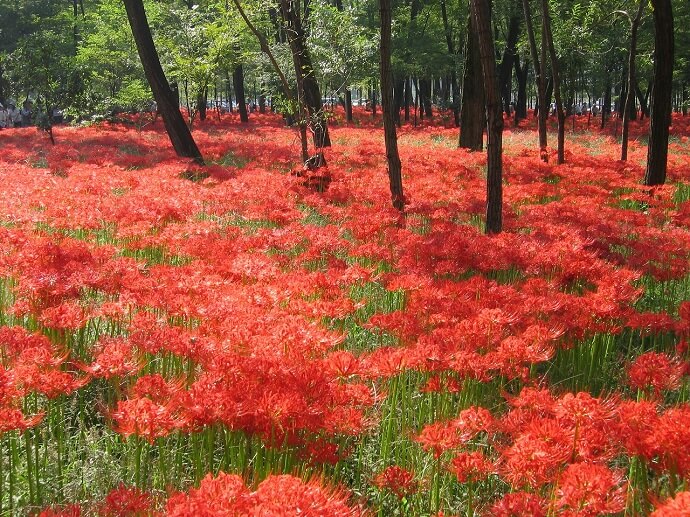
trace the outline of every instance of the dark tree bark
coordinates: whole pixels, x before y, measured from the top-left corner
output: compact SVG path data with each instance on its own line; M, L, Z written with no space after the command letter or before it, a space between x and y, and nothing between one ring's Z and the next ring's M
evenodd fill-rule
M405 81L404 107L404 118L405 122L409 122L410 118L410 109L412 101L411 88L411 78L408 76Z
M4 105L6 104L5 89L5 85L6 81L4 77L4 71L2 66L0 66L0 104Z
M636 80L635 73L635 64L637 41L637 32L644 8L647 4L648 0L641 0L635 18L631 19L631 36L628 62L627 95L625 100L625 104L622 128L621 157L621 161L626 161L628 152L629 118L630 109L634 104L634 92Z
M483 80L478 38L471 15L468 24L468 31L466 47L466 58L463 82L462 103L460 116L461 120L460 129L459 146L474 151L481 151L483 147L483 135L486 119Z
M523 6L525 21L535 73L537 86L538 117L538 127L540 154L542 160L548 161L547 146L547 129L546 124L549 110L547 100L545 78L546 77L545 68L546 64L544 59L540 59L533 27L529 0L523 0Z
M650 186L664 184L666 179L669 129L671 121L672 81L674 58L674 27L671 0L652 0L654 15L655 38L654 59L654 78L652 86L652 97L650 119L650 131L648 147L647 168L643 184Z
M378 101L377 96L377 86L375 83L372 87L371 92L371 102L372 114L372 118L375 118L377 114L377 105Z
M542 19L543 23L542 32L543 38L542 45L547 47L550 58L553 84L558 121L558 154L557 163L561 164L565 162L564 147L565 123L565 114L562 102L560 88L560 79L558 61L555 51L551 30L550 17L548 5L548 0L542 0Z
M302 105L299 100L295 100L288 82L269 46L266 38L264 34L258 30L248 17L238 0L232 0L242 18L250 30L256 37L262 51L269 59L280 80L285 97L291 105L295 105L300 112L302 112ZM302 117L300 117L299 128L301 151L302 161L306 163L309 158L306 126ZM289 121L294 118L293 113L286 116L290 126L293 122Z
M380 22L380 71L381 91L385 142L390 188L393 206L400 211L404 211L404 200L401 167L397 144L397 139L393 109L393 83L391 63L391 31L392 17L391 0L379 0Z
M393 109L394 113L394 119L399 127L401 123L400 111L403 107L404 100L405 84L405 80L402 78L396 78L394 85Z
M323 109L320 91L306 44L306 34L303 28L298 3L293 0L280 0L281 15L287 26L287 38L291 49L298 86L302 93L302 99L307 109L315 147L319 149L326 147L330 147L331 143L325 116Z
M527 90L528 68L528 63L526 60L522 66L518 55L515 60L515 73L518 84L518 90L515 108L515 125L517 125L519 121L527 118Z
M641 119L650 115L648 103L649 97L652 87L652 82L650 81L648 85L645 93L643 93L639 85L639 82L635 81L635 90L638 100L640 104L641 115Z
M502 60L499 67L499 81L501 94L503 101L504 111L510 115L510 108L512 88L512 75L516 54L516 47L520 29L520 17L513 13L510 15L506 45L503 53Z
M197 109L199 116L200 121L204 121L207 116L207 107L208 89L205 85L198 93L197 98Z
M429 118L433 117L432 116L431 85L431 80L427 78L419 78L419 94L424 115Z
M238 64L234 69L233 74L233 86L238 104L238 109L240 116L240 120L243 124L248 122L248 112L246 104L243 68L242 64Z
M345 103L346 121L349 123L353 122L352 99L352 94L349 88L345 90Z
M262 114L266 112L266 97L264 88L264 84L262 82L261 87L261 91L259 95L259 112L262 113Z
M491 24L489 3L484 0L471 0L470 6L479 43L481 66L485 92L487 117L487 155L488 159L487 168L487 196L485 233L490 234L500 233L502 229L502 142L503 118L500 92L496 67L494 43L491 31Z
M607 120L612 112L611 99L611 90L612 86L611 81L611 75L610 70L606 67L605 74L606 72L605 88L604 95L603 104L601 112L601 121L600 128L604 130Z
M164 74L152 37L144 9L143 0L124 0L129 22L146 76L160 112L162 116L167 133L176 152L179 156L192 158L196 163L203 164L203 158L174 100L174 95Z
M460 103L458 81L456 67L453 65L451 72L451 85L453 98L452 107L454 115L454 122L456 127L460 127ZM452 35L452 31L448 21L446 5L445 0L441 0L441 11L447 47L450 56L455 60L456 54L453 43Z

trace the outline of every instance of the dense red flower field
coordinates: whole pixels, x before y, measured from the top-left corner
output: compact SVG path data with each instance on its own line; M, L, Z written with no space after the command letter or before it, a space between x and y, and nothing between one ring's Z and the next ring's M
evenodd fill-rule
M33 128L0 131L0 196L0 514L83 515L493 515L688 515L690 511L690 154L688 118L674 117L667 186L652 189L643 186L646 120L634 127L628 163L618 161L615 121L603 132L582 118L568 124L566 165L540 161L533 119L504 133L504 234L482 235L486 155L456 149L457 130L439 125L404 126L399 133L407 206L404 218L390 206L382 131L362 112L353 126L335 117L324 192L299 174L297 134L274 115L256 115L244 127L232 116L202 122L193 133L209 165L201 169L175 157L159 122L140 130L124 125L55 128L56 146Z

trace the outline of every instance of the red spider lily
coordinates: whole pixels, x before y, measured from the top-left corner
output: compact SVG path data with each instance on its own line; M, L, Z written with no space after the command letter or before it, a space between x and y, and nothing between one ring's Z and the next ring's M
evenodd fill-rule
M419 483L415 478L414 473L397 465L393 465L386 468L375 476L372 483L381 490L386 490L391 492L400 499L418 492L420 488Z
M627 372L630 384L633 387L642 390L652 389L655 395L659 395L663 391L670 391L678 389L680 386L681 378L684 374L685 366L675 359L671 358L665 354L653 352L647 352L637 357L634 362L630 365Z
M102 338L98 344L99 352L96 353L94 361L91 365L83 365L82 369L95 377L102 377L108 379L112 377L121 377L132 374L142 368L143 364L132 345L128 340L120 338Z
M181 493L170 498L166 507L166 516L173 517L231 515L243 516L258 515L286 516L291 515L310 515L328 517L363 515L362 509L349 506L346 501L347 496L340 491L323 487L317 481L305 482L288 475L270 476L260 484L255 492L251 492L247 489L239 476L221 473L215 478L210 474L203 479L198 489L191 489L188 495Z
M421 446L424 450L433 452L434 456L438 458L445 452L458 448L462 445L462 441L454 427L446 422L427 425L415 439Z
M494 425L494 418L488 410L480 407L471 407L460 412L459 416L455 419L443 422L438 422L425 426L422 431L415 439L425 450L433 452L435 457L440 457L443 453L457 448L471 440L482 431L490 432Z
M473 452L462 452L458 454L452 459L448 469L453 474L454 474L460 483L473 482L480 481L496 470L492 463L478 450Z
M559 515L578 516L592 516L616 514L624 510L626 503L626 486L622 479L622 474L614 472L601 465L582 463L575 463L568 466L559 479L555 500L553 504Z
M677 493L676 496L657 506L655 510L651 515L651 517L685 517L690 514L690 492L688 491Z
M342 350L344 351L337 351L330 354L325 361L327 366L335 373L339 376L347 378L351 376L358 375L359 371L359 366L357 358L350 352Z
M139 377L131 389L131 395L135 398L147 397L154 402L160 404L166 403L179 394L183 388L184 380L166 381L161 374L153 374Z
M536 494L527 492L512 492L507 494L492 505L489 511L484 514L488 517L544 517L547 515L546 506L546 501Z
M572 455L573 445L573 431L567 427L560 425L555 419L535 419L526 424L525 428L515 439L512 445L502 452L502 463L500 467L500 472L513 486L526 486L535 487L551 482L560 469Z
M127 487L122 484L120 486L112 490L108 493L103 501L98 507L97 514L104 517L129 517L150 516L159 515L153 509L153 499L151 495L135 487Z
M688 423L690 419L690 405L686 404L671 408L660 415L650 435L647 436L647 442L652 454L658 457L660 461L659 466L680 476L687 476L690 472L690 450L687 446L690 441L690 427Z
M13 430L18 430L22 431L34 427L40 423L45 415L43 412L30 417L26 417L21 410L10 407L0 407L0 435Z
M618 435L618 439L629 454L639 456L645 458L651 458L653 454L653 442L649 443L649 438L657 427L659 418L657 405L652 401L624 401L616 408L617 420L616 430Z
M152 443L158 438L166 436L172 432L186 425L186 420L176 412L172 405L163 405L157 404L147 397L119 401L115 410L109 414L114 423L116 431L126 437L132 435L141 437Z
M49 508L45 509L38 514L38 517L82 517L82 509L80 505L76 504L70 504L63 506L56 506Z

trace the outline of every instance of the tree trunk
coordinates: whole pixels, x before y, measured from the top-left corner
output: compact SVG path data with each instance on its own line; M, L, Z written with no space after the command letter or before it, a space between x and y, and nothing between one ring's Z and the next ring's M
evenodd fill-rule
M669 129L671 119L672 81L674 58L674 27L671 0L652 0L654 15L655 38L654 59L654 78L652 86L652 97L650 119L650 131L648 147L647 168L643 184L650 186L664 184L666 178Z
M466 58L463 82L462 103L460 116L461 120L460 129L459 146L474 151L481 151L483 147L483 134L486 122L483 79L478 39L471 17L468 21L468 31L466 47Z
M261 91L259 95L259 112L263 115L266 111L266 98L263 81L261 87Z
M517 125L519 121L527 118L527 90L528 68L528 62L526 61L521 66L519 58L516 55L515 64L515 73L518 85L517 101L515 107L515 125Z
M650 83L647 88L647 92L643 93L639 86L639 82L635 81L635 90L638 100L640 104L641 115L641 119L645 117L649 117L650 115L648 103L650 93L652 88L652 84Z
M512 89L512 74L516 53L516 47L520 29L520 18L514 13L510 15L508 31L505 48L503 54L502 60L499 67L499 80L501 95L503 102L503 110L510 116L510 108Z
M531 16L529 0L523 0L523 7L531 54L535 72L537 87L538 119L538 125L540 156L543 161L548 161L547 144L547 129L546 125L549 110L546 98L545 73L545 68L546 64L544 59L539 60L539 53L537 48Z
M502 229L502 141L503 119L501 100L496 67L494 43L491 31L490 9L488 2L481 0L471 0L470 5L476 33L478 37L482 74L485 92L487 116L487 196L485 233L490 234L500 233Z
M345 90L345 104L346 120L349 124L353 122L352 97L352 93L349 88Z
M542 33L543 37L542 44L548 48L551 65L554 92L558 121L558 156L557 163L561 164L565 162L564 153L565 115L562 104L560 88L560 81L558 61L555 51L551 30L550 17L548 6L548 0L542 0L542 13L543 29Z
M402 125L401 124L400 110L402 109L404 101L405 84L405 80L401 78L396 78L394 85L394 118L398 126Z
M631 36L628 63L628 69L627 94L625 102L624 114L622 126L621 161L626 161L628 152L629 114L631 107L634 103L634 86L636 81L635 72L635 63L637 40L637 34L640 21L643 13L644 7L648 4L648 0L641 0L635 18L631 20Z
M238 64L233 71L233 86L238 104L238 109L240 116L240 120L243 124L248 122L248 112L246 102L244 84L243 64Z
M379 0L380 20L380 66L381 98L383 114L384 133L390 188L393 206L400 211L404 211L404 200L401 169L401 164L398 151L396 130L393 109L393 83L391 63L391 33L392 17L391 0Z
M419 82L419 94L421 103L420 104L424 114L427 118L431 119L432 115L431 87L431 80L427 78L424 79L420 78L418 84Z
M238 0L232 0L240 15L250 30L258 40L261 50L269 59L274 69L280 80L285 97L291 105L296 105L300 113L302 110L302 105L299 99L294 99L290 86L272 51L264 34L258 30L248 17ZM307 161L309 157L308 152L308 146L306 134L306 128L303 120L300 120L299 125L301 152L303 162ZM289 126L294 123L294 114L291 113L286 115L286 120Z
M405 122L409 122L410 118L410 109L412 101L411 88L411 78L408 76L405 81L404 107L404 118Z
M317 150L331 145L326 119L323 109L320 91L306 44L306 35L301 22L299 6L292 0L280 0L281 13L287 26L287 38L291 50L298 86L302 93L301 97L307 109L309 117L309 124L313 133L314 146Z
M203 86L200 90L197 95L197 109L199 116L200 121L205 121L207 114L207 105L208 91L207 86Z
M192 158L196 163L203 164L203 158L179 110L179 106L175 102L173 93L164 74L152 37L144 9L143 0L124 0L129 22L145 73L160 112L162 116L167 133L176 152L179 156Z
M454 122L456 127L460 127L460 101L458 81L455 64L454 62L451 73L451 85L453 98L452 105L454 116ZM454 48L451 29L449 25L445 0L441 0L441 11L448 52L455 62L456 53Z
M605 128L608 118L612 112L611 99L611 90L612 86L611 81L611 74L608 68L606 68L606 77L603 104L601 111L601 121L600 128L603 129Z

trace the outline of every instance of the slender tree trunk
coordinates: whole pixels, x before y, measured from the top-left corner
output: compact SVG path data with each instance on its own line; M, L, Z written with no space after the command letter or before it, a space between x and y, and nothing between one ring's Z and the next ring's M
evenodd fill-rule
M420 104L422 108L424 115L431 120L432 114L431 87L431 80L427 78L420 78L418 82L419 84L419 94L421 103Z
M605 128L607 121L609 117L612 112L611 99L611 90L612 86L611 81L611 75L610 70L606 67L606 77L603 104L601 111L601 121L600 128L603 129Z
M672 82L674 58L674 27L671 0L652 0L654 15L655 38L654 59L654 78L652 88L652 97L650 119L650 131L648 147L647 168L643 184L650 186L664 184L666 179L669 129L671 122Z
M259 95L259 112L263 115L266 111L266 103L265 86L263 82L261 84L261 91Z
M519 121L527 118L527 90L528 68L528 63L527 59L521 66L519 57L516 57L515 62L515 73L518 85L517 101L515 107L515 125L517 125Z
M513 13L510 15L508 31L505 48L503 54L502 60L499 67L499 81L501 94L503 101L503 109L509 116L510 112L510 108L512 89L512 75L516 54L516 47L520 29L520 17Z
M688 113L688 84L684 80L680 87L680 110L684 117L687 117Z
M352 98L352 93L349 88L345 90L345 103L346 121L349 123L353 122Z
M204 85L200 90L197 95L197 110L199 114L200 121L206 120L207 111L208 87Z
M381 91L385 142L390 188L393 206L400 211L404 211L404 200L401 169L401 164L398 151L396 130L393 109L393 83L391 63L391 33L392 17L391 0L379 0L380 20L380 71Z
M196 163L203 164L203 158L179 110L179 106L175 103L173 93L164 74L152 37L144 9L143 0L123 0L137 48L145 73L158 107L161 113L167 133L176 152L180 156L192 158Z
M621 161L626 161L628 152L629 116L630 109L634 102L634 87L636 79L635 74L635 64L637 40L637 34L640 21L643 13L644 7L648 4L648 0L641 0L635 18L631 20L631 35L628 65L628 87L625 105L622 127Z
M641 118L642 120L645 116L649 117L650 115L648 103L649 97L652 88L652 84L650 80L650 82L645 93L644 94L640 88L639 83L636 79L635 86L635 91L640 104Z
M558 60L555 51L551 30L550 17L548 5L548 0L542 0L543 38L543 43L548 49L551 65L554 92L558 121L558 158L557 163L561 164L565 162L564 149L565 121L565 114L563 107L561 96Z
M261 50L269 59L280 80L285 97L292 105L296 105L298 110L302 112L302 105L299 99L295 100L289 84L269 46L266 38L263 33L258 30L248 17L238 0L232 0L241 16L250 30L255 36L259 42ZM308 152L307 132L304 121L300 119L299 128L302 160L306 162L309 157ZM288 121L295 118L292 113L287 116ZM280 38L280 30L276 36ZM294 122L289 122L290 125Z
M487 144L487 189L486 222L485 233L490 234L500 233L502 229L502 142L503 118L500 92L496 67L494 43L491 28L490 10L488 2L484 0L471 0L470 5L475 28L478 38L482 73L485 91L487 118L487 131L488 135Z
M0 104L4 105L6 104L5 89L5 85L4 70L2 66L0 66Z
M248 112L246 102L244 83L243 64L239 64L234 68L233 75L233 89L234 89L238 104L238 109L240 116L240 120L243 124L248 122Z
M287 25L287 38L290 46L299 89L302 91L302 99L307 109L310 121L309 125L313 133L314 146L318 149L331 146L327 123L323 109L320 91L306 44L306 35L302 26L299 6L292 0L280 0L281 13Z
M405 122L409 122L410 118L410 107L412 102L411 85L411 78L408 76L405 81L404 107L404 118Z
M538 119L538 126L540 155L543 161L548 161L547 144L547 129L546 125L549 110L546 98L545 73L545 59L539 59L539 54L536 43L531 14L529 0L523 0L523 7L531 54L535 72L537 87Z
M461 120L460 129L459 146L474 151L481 151L483 147L483 134L486 123L486 118L481 60L478 39L471 16L468 20L468 31L466 47L466 58L463 82L462 103L460 116Z
M372 87L371 96L372 118L375 118L377 114L377 87L376 82Z
M400 110L403 108L405 87L405 80L402 78L396 78L394 85L394 118L398 126L402 125L401 124Z
M453 98L452 105L454 116L454 122L456 127L460 127L460 101L458 79L455 64L451 71L451 85ZM449 55L455 60L456 54L453 42L451 26L449 25L445 0L441 0L441 11L445 37Z

